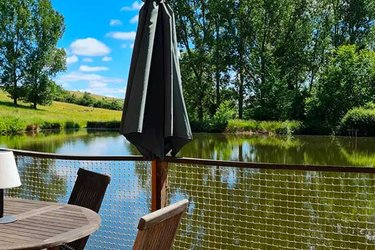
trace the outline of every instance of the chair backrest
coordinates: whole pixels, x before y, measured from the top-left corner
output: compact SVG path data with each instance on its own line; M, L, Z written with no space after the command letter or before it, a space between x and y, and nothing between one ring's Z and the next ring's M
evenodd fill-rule
M140 219L138 226L138 232L136 240L133 247L133 250L158 250L162 249L164 250L171 249L182 215L186 212L189 203L187 199L186 199L151 213L144 216Z
M80 168L77 173L77 178L68 202L68 204L78 205L83 207L88 208L98 213L102 203L107 187L110 182L110 176L97 173L87 170ZM68 246L76 250L83 250L89 237L86 237L75 241L68 244Z

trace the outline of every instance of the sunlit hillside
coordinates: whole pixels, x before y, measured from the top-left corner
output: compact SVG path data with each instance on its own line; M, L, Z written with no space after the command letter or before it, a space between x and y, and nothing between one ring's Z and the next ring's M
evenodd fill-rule
M77 123L82 127L86 127L87 121L112 121L121 119L121 111L117 111L97 108L81 106L73 104L58 102L54 102L49 106L38 106L37 110L33 109L30 104L19 102L19 107L14 107L13 102L7 95L6 93L0 91L0 115L1 119L0 124L0 129L2 124L16 123L26 128L29 125L40 125L45 122L62 124L62 128L66 122L72 122Z

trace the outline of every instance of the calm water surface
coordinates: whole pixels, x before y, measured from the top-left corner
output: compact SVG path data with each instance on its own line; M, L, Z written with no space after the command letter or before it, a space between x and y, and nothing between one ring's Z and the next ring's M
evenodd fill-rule
M208 134L194 134L194 140L182 149L178 156L212 159L252 162L286 163L295 164L347 165L362 166L375 166L375 138L361 138L317 136L271 137L263 136ZM93 155L126 155L139 154L135 147L130 144L124 137L117 132L78 130L79 131L44 132L37 134L10 136L0 136L0 147L64 154Z
M189 222L182 225L183 233L177 237L177 245L182 249L366 249L375 249L375 180L372 175L363 175L344 173L263 170L196 166L178 166L173 163L169 170L170 200L174 201L186 198L190 198ZM105 171L111 174L112 180L107 192L101 211L103 221L101 228L89 242L88 249L107 249L108 245L113 249L130 249L135 238L137 222L140 216L148 212L150 201L150 169L148 163L130 162L123 165L95 163L89 166L84 162L67 162L63 160L30 159L26 158L18 162L23 185L21 189L15 189L12 196L66 202L74 183L77 167L88 167L99 172ZM212 159L257 162L302 164L375 166L375 138L360 138L317 136L273 137L213 134L194 134L194 140L182 149L178 156ZM10 136L0 136L0 147L65 154L88 155L131 155L138 154L137 150L117 132L78 130L79 131L46 132L32 135Z

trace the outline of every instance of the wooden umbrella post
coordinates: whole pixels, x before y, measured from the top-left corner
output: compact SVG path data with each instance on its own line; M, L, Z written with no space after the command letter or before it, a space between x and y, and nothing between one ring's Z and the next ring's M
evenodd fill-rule
M155 211L166 206L167 206L168 194L168 163L163 161L157 160L153 160L152 163L152 205L151 207L152 211Z

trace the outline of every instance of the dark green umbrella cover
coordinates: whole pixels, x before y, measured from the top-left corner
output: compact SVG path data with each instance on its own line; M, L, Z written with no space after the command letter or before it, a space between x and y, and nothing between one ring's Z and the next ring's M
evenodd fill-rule
M188 142L192 139L192 135L187 113L183 97L180 71L178 57L174 15L172 10L164 1L152 0L147 0L140 11L138 27L133 51L127 87L120 131L147 159L163 158L169 152L174 155Z

